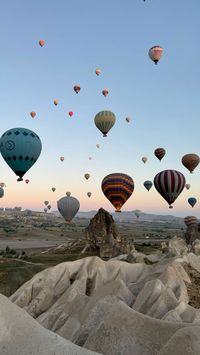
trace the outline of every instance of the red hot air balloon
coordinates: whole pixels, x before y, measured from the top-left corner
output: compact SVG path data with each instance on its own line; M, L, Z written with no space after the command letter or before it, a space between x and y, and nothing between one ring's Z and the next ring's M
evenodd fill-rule
M194 216L188 216L184 218L184 222L186 225L188 227L192 225L198 225L198 219Z
M71 111L69 111L69 116L72 117L73 116L73 112Z
M154 155L161 161L164 156L165 156L166 152L164 148L157 148L156 150L155 148Z
M41 39L40 41L39 39L39 44L42 48L45 44L45 40Z
M108 175L102 180L102 182L101 187L103 192L106 197L111 203L114 206L116 210L115 212L122 212L120 211L122 207L132 194L134 190L134 182L131 177L125 174L121 173L113 173Z
M185 186L185 182L186 182L184 175L178 171L174 170L164 170L157 174L154 178L154 185L156 189L160 194L167 202L169 204L169 208L172 208L172 205L183 190Z
M73 86L75 87L73 88L77 95L79 93L81 89L80 85L76 84L78 85Z
M109 92L108 89L107 90L106 88L102 90L102 94L106 97L107 96Z
M32 111L33 112L30 112L31 117L34 118L36 116L36 112Z

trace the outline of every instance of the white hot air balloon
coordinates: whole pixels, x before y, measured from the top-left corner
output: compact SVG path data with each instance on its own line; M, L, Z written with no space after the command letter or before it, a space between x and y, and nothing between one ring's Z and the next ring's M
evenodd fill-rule
M57 206L59 211L62 216L66 221L66 222L70 223L70 222L74 217L77 213L80 207L80 203L79 202L75 197L69 196L65 196L63 197L57 201Z

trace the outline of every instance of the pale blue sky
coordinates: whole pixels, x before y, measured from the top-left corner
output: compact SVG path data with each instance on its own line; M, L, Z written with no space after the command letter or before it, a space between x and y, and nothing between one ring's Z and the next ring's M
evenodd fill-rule
M145 180L152 180L157 172L169 168L180 170L192 186L189 191L185 190L179 200L175 203L173 213L179 215L191 214L200 215L200 202L193 210L187 203L187 198L194 195L199 200L199 167L192 176L180 163L182 155L192 152L199 154L200 102L200 47L199 42L200 24L199 20L200 6L199 0L125 0L121 1L115 0L31 0L7 0L1 4L0 39L1 52L0 83L0 99L1 134L6 130L13 127L24 127L34 130L41 138L43 145L43 151L38 161L25 177L30 179L29 185L17 183L15 175L0 157L1 180L6 182L5 197L1 202L1 206L21 205L25 208L43 209L43 200L49 199L54 209L57 199L63 196L68 189L80 200L82 211L102 207L113 210L101 191L101 181L104 176L113 172L121 172L129 174L135 182L135 191L123 210L138 209L148 212L172 213L167 204L153 188L149 193L141 186ZM97 112L108 108L116 114L117 121L107 138L103 138L94 124L94 117ZM148 49L157 43L164 48L164 56L156 67L148 56ZM164 147L168 153L161 163L153 156L154 148ZM72 90L75 83L81 84L81 91L77 96ZM107 99L101 93L104 86L110 90ZM97 77L94 72L96 67L102 68L102 75ZM85 172L91 173L91 180L85 181L83 177ZM145 155L149 157L148 163L144 165L140 159ZM42 49L38 44L39 39L45 39L46 43ZM29 116L29 111L36 111L37 115L34 120ZM129 124L125 122L125 116L131 116L133 121ZM56 108L53 104L53 99L59 99L59 104ZM86 195L87 191L91 191L93 195L89 200ZM68 114L70 110L74 111L74 115L70 120ZM60 155L66 156L63 164L59 160ZM58 188L54 194L50 191L52 186ZM97 143L101 144L101 150L96 148ZM88 156L93 158L90 162Z

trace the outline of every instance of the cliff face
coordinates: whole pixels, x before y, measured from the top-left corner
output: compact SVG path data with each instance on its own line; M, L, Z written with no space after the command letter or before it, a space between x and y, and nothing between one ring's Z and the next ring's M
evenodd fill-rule
M121 251L121 238L114 221L112 216L106 211L102 208L100 208L96 215L92 218L89 225L85 230L85 236L87 241L91 248L95 250L99 250L100 256L104 258L110 258L119 255Z

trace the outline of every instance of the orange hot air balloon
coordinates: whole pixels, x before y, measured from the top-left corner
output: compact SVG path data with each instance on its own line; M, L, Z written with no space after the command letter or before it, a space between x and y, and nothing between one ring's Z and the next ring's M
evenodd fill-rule
M54 100L54 105L57 106L58 104L58 100Z
M79 84L76 84L73 88L77 95L80 91L81 89L81 88Z
M27 180L26 178L25 183L28 184L29 182L28 178Z
M100 68L96 68L95 72L98 77L101 73L101 69Z
M182 164L191 172L189 173L193 173L194 170L198 165L200 161L200 157L196 154L192 153L188 154L187 154L182 157Z
M166 152L164 148L157 148L156 150L155 148L154 155L161 161L164 156L165 156Z
M102 90L102 94L106 97L107 96L109 92L108 89L107 90L106 88Z
M62 155L60 158L60 161L64 162L62 161L64 161L64 157Z
M73 116L73 112L72 111L68 111L70 112L68 113L71 118Z
M150 48L149 52L149 56L152 61L156 64L158 63L158 62L161 58L163 54L163 48L159 46L152 46L154 47Z
M33 112L30 112L31 117L34 118L36 116L36 112L32 111Z
M45 44L45 41L42 39L40 41L39 39L39 44L42 48Z

